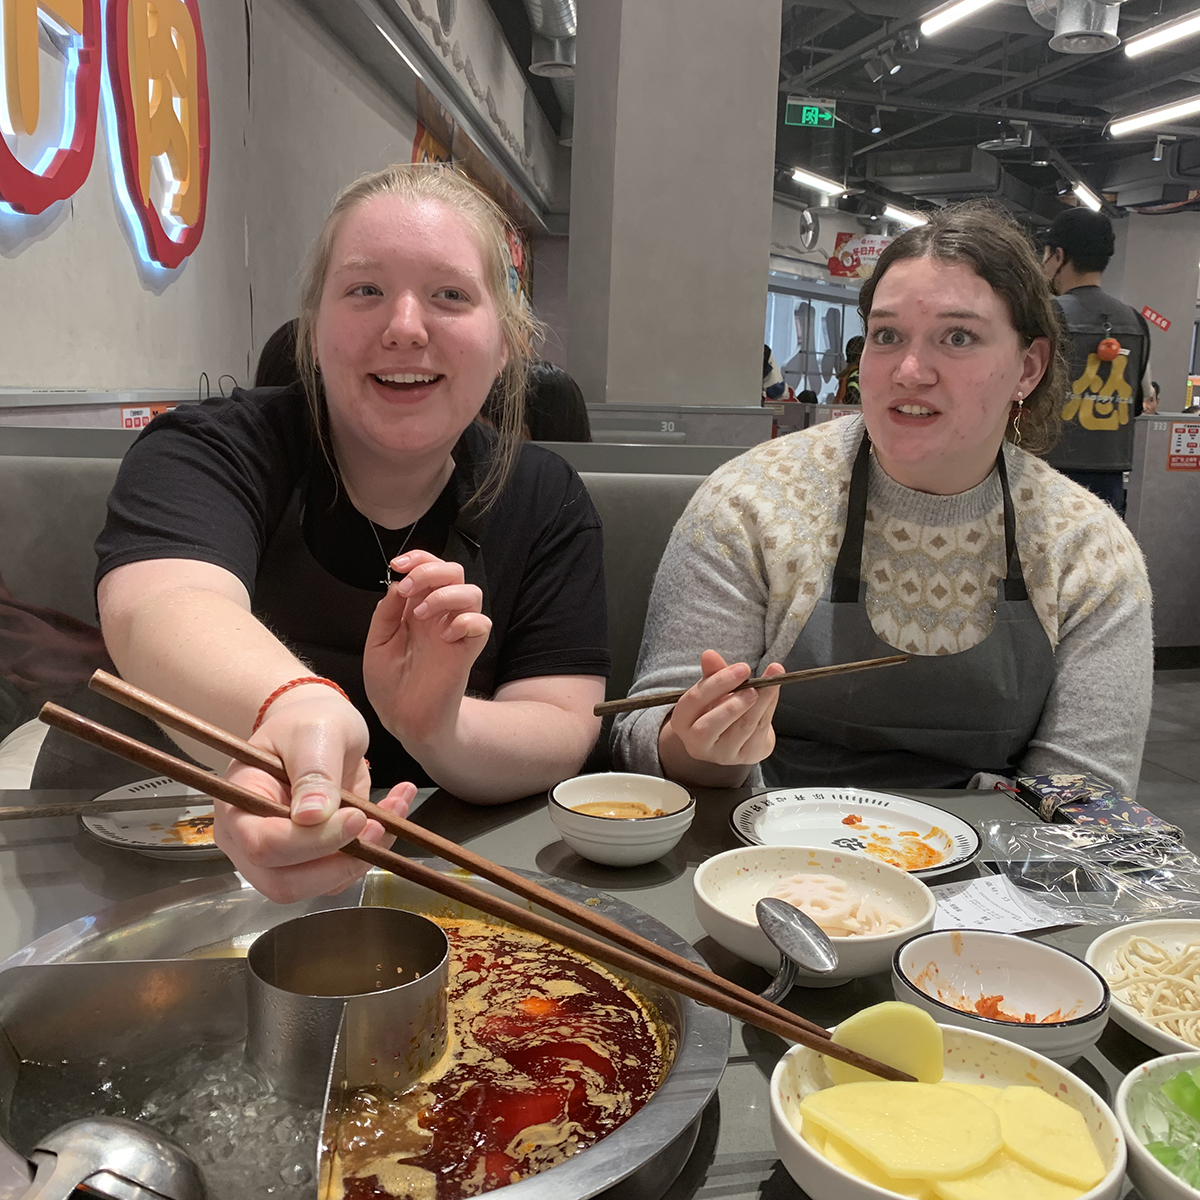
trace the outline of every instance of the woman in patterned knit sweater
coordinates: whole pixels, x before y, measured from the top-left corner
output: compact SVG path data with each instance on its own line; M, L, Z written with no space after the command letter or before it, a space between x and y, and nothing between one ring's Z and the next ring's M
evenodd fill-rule
M1140 552L1116 512L1031 454L1052 444L1063 387L1059 326L1035 255L1020 227L996 210L977 204L946 209L893 241L859 295L867 334L860 372L863 413L762 444L715 472L697 493L673 532L653 589L634 693L689 686L700 663L702 678L673 709L652 708L618 718L612 737L620 764L701 786L736 786L761 777L767 784L962 787L977 776L1088 772L1133 796L1149 717L1152 659L1149 586ZM900 649L912 656L905 666L732 695L748 676L886 655Z

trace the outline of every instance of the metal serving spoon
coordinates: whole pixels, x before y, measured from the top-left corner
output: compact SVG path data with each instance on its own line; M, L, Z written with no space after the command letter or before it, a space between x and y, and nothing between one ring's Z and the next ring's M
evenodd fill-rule
M828 974L837 968L839 960L837 951L827 934L810 918L795 906L777 898L763 898L757 902L755 912L759 926L780 953L780 966L770 986L761 993L762 998L774 1003L780 1003L794 986L800 969L818 975Z

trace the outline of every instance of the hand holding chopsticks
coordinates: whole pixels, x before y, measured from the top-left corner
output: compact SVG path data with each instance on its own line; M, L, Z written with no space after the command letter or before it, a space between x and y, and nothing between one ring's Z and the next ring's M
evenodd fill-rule
M771 676L750 678L733 690L738 691L765 688L859 671L901 664L907 661L908 655L898 654L879 658L812 668ZM594 715L599 716L622 713L675 704L685 696L688 689L649 694L603 702L593 708Z
M364 800L344 793L344 802L360 808L397 835L489 879L595 933L616 942L616 946L480 891L452 875L445 875L388 850L352 840L342 852L573 949L629 973L640 976L790 1040L796 1041L887 1078L910 1078L904 1074L829 1042L826 1030L729 983L709 971L646 940L584 906L573 903L449 841L395 817ZM42 720L152 770L179 780L255 815L289 817L289 809L220 777L49 703L42 710ZM276 757L104 673L97 673L96 690L278 778L283 768Z

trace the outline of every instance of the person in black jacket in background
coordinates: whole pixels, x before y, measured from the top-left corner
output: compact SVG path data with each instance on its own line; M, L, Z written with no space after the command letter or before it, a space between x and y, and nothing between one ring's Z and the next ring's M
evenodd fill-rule
M1132 467L1133 419L1149 389L1150 330L1144 316L1100 287L1101 277L1114 252L1113 228L1109 217L1081 206L1067 210L1056 218L1046 236L1043 251L1043 272L1057 296L1055 301L1069 335L1066 346L1069 361L1068 390L1062 411L1062 435L1047 459L1053 466L1110 504L1117 512L1124 512L1123 473Z

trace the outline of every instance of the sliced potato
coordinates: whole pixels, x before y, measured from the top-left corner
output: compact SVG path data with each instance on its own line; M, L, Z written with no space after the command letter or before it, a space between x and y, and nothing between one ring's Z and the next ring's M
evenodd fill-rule
M811 1094L803 1100L799 1108L805 1122L811 1121L867 1158L887 1174L902 1179L932 1180L956 1178L977 1169L1002 1148L999 1120L991 1108L965 1093L921 1083L876 1082L843 1084Z
M1107 1172L1082 1115L1072 1107L1035 1087L1014 1086L1005 1088L995 1105L1004 1143L1011 1156L1039 1174L1086 1191L1100 1181Z
M803 1140L807 1143L818 1153L824 1153L827 1135L823 1129L810 1120L801 1120L799 1131Z
M948 1080L941 1080L937 1086L956 1089L976 1097L992 1108L1004 1089L1000 1087L969 1083L964 1083Z
M928 1013L914 1006L896 1001L888 1001L861 1010L839 1024L833 1038L835 1042L906 1072L922 1083L933 1084L943 1078L944 1043L941 1029ZM878 1077L826 1056L826 1065L833 1083L876 1081Z
M977 1171L955 1180L941 1181L935 1185L936 1195L943 1200L1074 1200L1084 1193L1080 1188L1049 1179L1029 1168L1002 1151Z
M843 1170L876 1186L916 1200L933 1200L934 1194L932 1187L926 1180L900 1179L886 1173L850 1145L837 1137L827 1136L823 1152L826 1159Z

